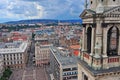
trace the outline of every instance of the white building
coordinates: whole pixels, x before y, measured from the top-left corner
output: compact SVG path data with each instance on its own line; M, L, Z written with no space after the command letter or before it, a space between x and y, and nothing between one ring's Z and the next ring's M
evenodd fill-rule
M3 63L3 59L1 55L0 56L0 77L1 77L4 70Z
M27 42L13 42L11 43L1 43L0 48L0 53L3 59L4 67L17 68L24 68L26 66L27 56L27 50L28 46L27 48L28 44Z
M39 44L39 43L38 41L35 45L35 65L38 67L45 65L48 65L49 63L50 58L49 60L50 56L49 58L50 55L50 51L49 46L50 48L51 44L44 44L46 45Z
M55 80L77 80L77 72L78 74L77 69L77 62L76 57L72 56L69 56L69 51L66 50L62 48L57 48L52 46L51 48L50 46L50 53L51 51L50 56L50 67L52 71L53 77L54 75Z

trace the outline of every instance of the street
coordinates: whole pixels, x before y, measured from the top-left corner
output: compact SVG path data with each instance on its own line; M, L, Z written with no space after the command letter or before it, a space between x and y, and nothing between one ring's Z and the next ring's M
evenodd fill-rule
M34 43L33 41L30 48L30 52L28 54L28 61L27 65L25 69L22 69L14 70L9 80L48 80L48 79L45 68L44 67L40 67L38 68L33 65L33 56L35 51L33 50L35 50L34 47Z

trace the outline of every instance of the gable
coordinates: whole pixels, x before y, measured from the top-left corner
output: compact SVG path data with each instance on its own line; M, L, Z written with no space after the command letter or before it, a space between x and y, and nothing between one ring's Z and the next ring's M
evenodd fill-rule
M120 6L116 7L115 7L108 10L103 13L103 14L107 16L108 15L120 15Z
M89 9L85 9L81 14L80 17L83 18L92 17L95 13L95 12Z

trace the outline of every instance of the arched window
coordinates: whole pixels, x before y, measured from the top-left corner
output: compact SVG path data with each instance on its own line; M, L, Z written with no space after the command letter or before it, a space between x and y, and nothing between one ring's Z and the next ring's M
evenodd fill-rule
M119 31L117 27L111 27L108 32L107 37L107 55L109 56L113 56L118 54L118 50L119 36Z
M87 30L87 49L88 53L91 53L91 41L92 33L91 35L92 31L92 28L90 26Z

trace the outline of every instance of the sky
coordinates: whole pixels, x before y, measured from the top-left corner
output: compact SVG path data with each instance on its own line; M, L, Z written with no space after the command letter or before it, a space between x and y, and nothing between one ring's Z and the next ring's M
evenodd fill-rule
M84 9L84 0L0 0L0 22L14 21L28 19L57 19L62 20L75 19L79 19L80 12L81 13Z

